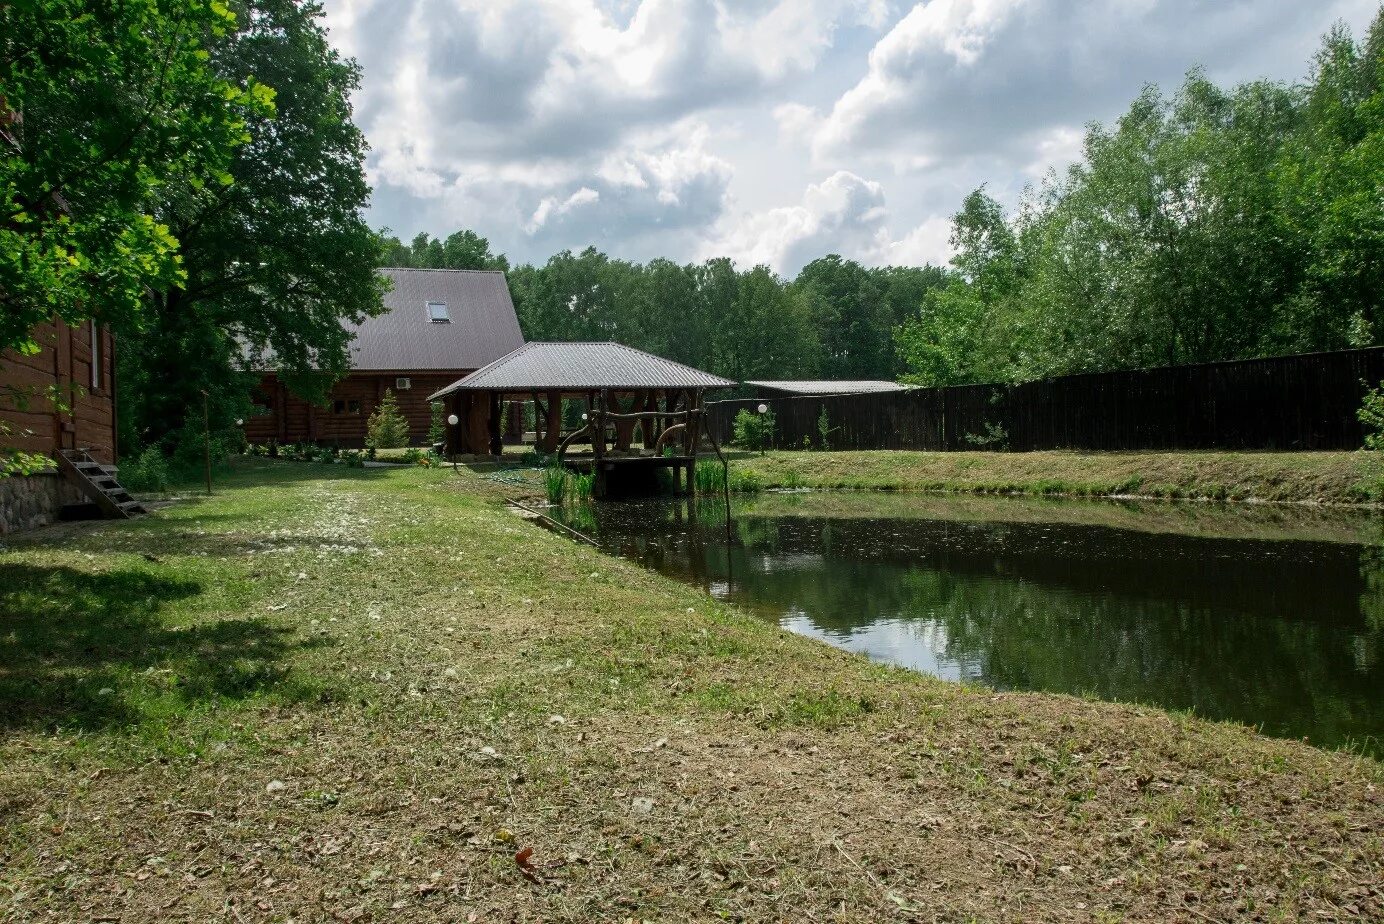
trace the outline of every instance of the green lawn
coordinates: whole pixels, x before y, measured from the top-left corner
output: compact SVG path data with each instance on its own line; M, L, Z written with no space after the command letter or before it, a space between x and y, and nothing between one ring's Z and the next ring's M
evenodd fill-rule
M1378 763L1153 709L960 687L858 658L767 625L681 585L524 523L497 504L499 487L464 470L363 469L262 460L241 464L211 499L190 498L133 523L72 524L9 540L0 557L0 920L456 921L729 919L995 921L1366 920L1384 915L1384 771Z
M753 473L764 487L856 488L981 493L1005 493L1092 496L1140 496L1178 498L1355 504L1379 500L1384 467L1373 452L1096 452L1050 451L1029 453L873 451L811 452L775 452L762 457L741 453L734 466Z

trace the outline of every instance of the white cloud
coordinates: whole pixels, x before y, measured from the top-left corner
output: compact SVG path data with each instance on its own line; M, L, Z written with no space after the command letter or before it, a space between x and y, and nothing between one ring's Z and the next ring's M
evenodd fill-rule
M943 263L950 253L947 243L951 221L943 216L931 216L897 240L890 234L890 217L881 184L846 171L839 171L806 188L799 204L743 214L724 221L718 233L703 244L703 257L728 255L744 266L764 264L780 272L792 273L808 261L828 253L837 253L869 265Z
M1116 117L1146 82L1173 86L1196 63L1221 83L1260 77L1299 79L1324 30L1343 17L1361 34L1377 0L930 0L920 3L856 0L326 0L333 42L363 65L363 86L355 96L356 117L372 145L367 171L375 189L371 219L406 237L473 227L517 260L542 260L558 249L593 245L627 259L690 258L724 252L791 273L808 260L832 251L876 263L945 259L947 216L980 183L1010 203L1022 186L1078 157L1085 122Z
M550 196L542 199L531 217L528 227L530 235L543 227L550 217L563 216L582 206L597 202L601 197L596 190L584 186L563 200Z

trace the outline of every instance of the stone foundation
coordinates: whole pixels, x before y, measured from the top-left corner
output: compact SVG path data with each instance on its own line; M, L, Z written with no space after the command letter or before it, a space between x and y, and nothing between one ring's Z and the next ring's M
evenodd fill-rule
M0 535L40 527L57 521L63 504L83 503L86 499L78 489L55 470L32 475L0 478Z

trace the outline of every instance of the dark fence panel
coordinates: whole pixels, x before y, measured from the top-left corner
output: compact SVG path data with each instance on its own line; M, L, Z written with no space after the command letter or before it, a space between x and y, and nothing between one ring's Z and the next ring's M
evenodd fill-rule
M1360 448L1364 435L1356 415L1366 390L1384 379L1384 348L1367 349L1154 369L1076 375L1012 385L977 385L853 395L732 400L709 403L709 420L719 439L729 441L735 414L767 403L776 415L775 445L780 448L820 447L819 421L824 408L830 430L827 442L832 449L897 449L946 450L1002 448L1019 451L1050 449L1123 450L1197 449L1327 450Z

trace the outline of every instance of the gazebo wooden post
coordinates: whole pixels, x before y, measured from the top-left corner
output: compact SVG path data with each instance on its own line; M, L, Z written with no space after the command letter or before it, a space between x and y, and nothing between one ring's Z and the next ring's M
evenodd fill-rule
M489 407L488 392L468 392L465 398L465 412L463 417L465 452L472 454L485 453L488 440L488 411Z
M657 442L660 431L659 424L661 420L657 417L645 417L640 424L644 452L650 451ZM649 389L645 394L642 409L645 413L659 411L658 400L658 394L657 390Z
M616 419L616 434L615 449L626 452L631 449L634 432L640 422L638 418ZM618 398L613 399L616 412L620 414L635 414L642 410L643 397L641 392L635 392L630 395L627 408Z
M605 445L605 425L604 412L609 399L609 393L602 391L598 407L594 398L592 407L588 414L592 427L592 438L593 460L592 466L593 478L593 495L597 498L604 498L606 494L606 474L604 470L603 460Z
M461 451L459 444L461 433L461 421L465 419L460 403L460 395L457 391L446 396L446 416L456 415L459 423L455 426L447 422L445 430L445 444L444 451L449 459L459 455Z
M556 451L561 438L562 426L562 394L558 391L548 391L547 396L547 419L545 423L545 440L544 447L545 451L550 453Z
M486 395L488 399L487 440L487 449L491 455L501 455L503 451L502 430L503 400L503 392L491 392Z

